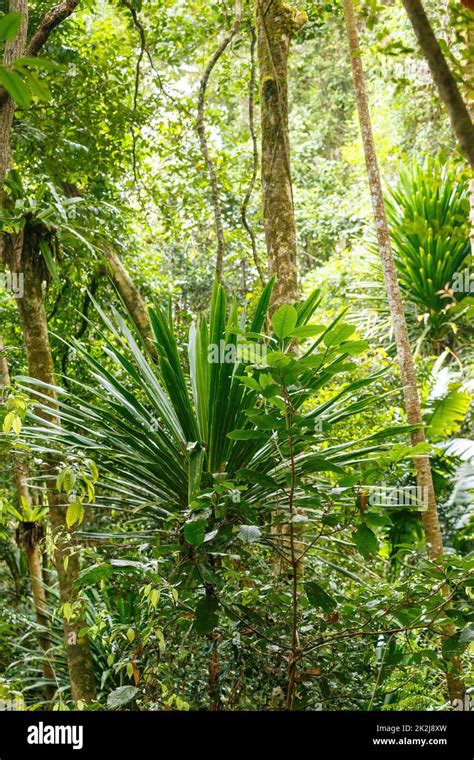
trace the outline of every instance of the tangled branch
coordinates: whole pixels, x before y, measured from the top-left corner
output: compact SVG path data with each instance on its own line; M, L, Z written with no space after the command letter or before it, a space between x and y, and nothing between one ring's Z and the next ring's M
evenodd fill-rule
M197 110L196 128L198 133L201 148L209 176L214 213L218 248L216 262L216 279L220 282L222 277L225 243L221 204L219 194L216 170L210 153L206 135L204 119L206 91L210 76L216 64L227 48L239 29L242 15L242 0L235 0L235 12L233 24L208 62L200 82Z

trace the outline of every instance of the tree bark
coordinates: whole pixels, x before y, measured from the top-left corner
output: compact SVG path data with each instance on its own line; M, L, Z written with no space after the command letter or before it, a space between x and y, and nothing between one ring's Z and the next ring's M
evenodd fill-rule
M10 141L14 115L15 105L12 99L8 96L3 98L0 104L0 186L4 181L10 165ZM26 42L28 22L28 0L9 0L9 12L18 12L22 14L22 22L18 33L13 40L5 42L3 58L3 64L7 66L14 60L24 54Z
M43 300L42 279L38 271L39 253L32 247L27 228L25 234L20 236L15 247L11 270L24 273L24 296L16 299L25 343L29 376L49 384L55 385L54 364L49 341L47 318ZM77 599L77 592L75 586L80 571L78 551L70 553L68 540L69 532L66 522L66 507L55 488L55 474L53 465L48 465L46 473L49 477L48 498L51 525L55 542L55 560L61 601L63 605L68 603L74 605ZM89 704L96 696L92 659L87 637L78 635L80 631L87 626L82 611L69 620L64 617L64 634L72 696L74 701L82 700ZM48 421L58 422L55 406L56 398L54 390L46 393L51 398L50 411L39 412Z
M40 646L45 655L43 663L43 674L46 681L54 681L54 673L47 656L51 644L49 633L50 624L47 609L46 595L43 581L39 541L34 541L22 546L26 556L31 585L34 609L37 622L40 627L40 632L38 637ZM23 512L23 504L31 505L32 501L27 479L27 469L25 464L16 453L12 451L11 456L15 486L17 495L19 513ZM0 334L0 365L1 387L8 388L11 383L7 358L4 354L4 343ZM50 686L45 689L46 697L49 701L54 695L54 686Z
M408 424L421 426L411 434L412 445L425 442L425 438L414 362L410 346L405 314L391 243L373 135L355 15L352 0L343 0L344 13L350 52L355 94L372 203L378 244L395 339ZM428 556L435 562L443 553L443 543L430 464L427 456L419 456L414 459L417 485L424 503L424 509L420 511L426 539ZM447 673L448 689L451 700L465 698L465 686L459 671L459 662L452 660L455 672Z
M157 355L149 320L147 308L144 300L137 286L114 249L106 243L102 241L98 246L108 265L111 278L131 317L137 330L145 344L153 359L157 360Z
M291 172L288 121L288 59L291 39L307 20L306 14L295 10L282 0L255 0L255 8L259 64L262 155L261 163L264 225L270 276L276 275L276 283L273 291L272 306L276 308L284 303L294 303L298 297L296 234Z
M451 72L433 31L423 6L421 0L402 0L404 6L415 33L419 44L426 59L440 96L448 112L453 130L473 170L474 170L474 126L471 120L468 109L462 97L456 82Z

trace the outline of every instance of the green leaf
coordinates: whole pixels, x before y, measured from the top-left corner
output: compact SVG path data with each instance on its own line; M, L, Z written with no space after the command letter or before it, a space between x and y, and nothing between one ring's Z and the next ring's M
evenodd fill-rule
M366 340L355 340L353 341L346 341L340 344L340 349L343 351L351 355L357 355L367 350L369 346L369 342Z
M298 317L297 311L295 307L287 304L282 304L274 314L272 320L273 331L276 336L281 339L288 337L291 335L296 326Z
M196 606L194 625L194 630L200 634L205 634L211 632L218 624L218 616L217 612L218 608L218 603L216 598L212 595L207 595L200 599Z
M0 66L0 83L5 89L14 101L22 108L27 108L31 102L31 93L17 73L7 70Z
M341 323L327 333L324 337L324 342L327 347L331 347L339 345L345 341L355 332L355 326L344 323Z
M4 15L0 18L0 40L9 41L13 39L17 34L21 26L23 15L18 12L11 12Z
M9 433L12 427L13 422L16 416L14 411L7 413L3 421L3 431L6 435L7 434Z
M250 468L241 468L237 473L238 482L246 482L262 486L273 490L279 488L277 481L267 474L259 472Z
M110 693L107 698L107 706L112 709L119 708L133 700L139 692L138 688L131 686L121 686Z
M427 436L433 440L440 440L456 434L465 418L470 406L472 399L470 393L456 389L452 389L442 398L436 401L433 406L433 411L428 421Z
M325 612L330 612L336 608L337 604L335 600L317 583L313 581L304 583L304 587L308 600L313 607L321 609Z
M23 56L14 60L13 64L15 68L20 67L27 67L35 69L46 70L54 70L59 68L59 64L57 62L53 61L43 58L27 56Z
M227 437L232 440L243 440L258 439L263 437L263 434L261 432L254 430L248 430L243 429L239 430L235 430L227 434Z
M323 332L326 328L322 325L318 325L308 324L310 325L305 325L294 328L290 336L302 339L308 338Z
M261 531L257 526L253 525L240 525L239 527L238 538L243 541L249 543L253 543L257 541L261 538Z
M376 537L372 530L366 525L362 523L352 535L354 541L360 554L366 558L368 558L372 555L377 553L378 549L378 542Z
M291 357L287 355L280 351L272 351L267 354L266 363L269 367L275 367L280 369L285 367L289 365L292 361Z
M80 524L83 518L84 512L83 505L79 502L74 502L69 504L67 510L66 515L66 519L67 527L70 528L76 523Z
M282 420L278 418L273 415L267 415L260 412L251 411L246 414L252 422L254 424L259 428L265 430L272 430L282 428L283 424Z
M461 631L459 638L459 642L464 645L465 644L469 644L474 641L474 623L470 623Z
M107 579L113 572L113 568L107 563L93 564L91 567L83 570L79 577L79 583L85 586L94 585L103 580Z
M186 522L184 526L184 536L186 540L189 543L194 546L198 546L204 542L206 531L206 520L202 519L194 519Z

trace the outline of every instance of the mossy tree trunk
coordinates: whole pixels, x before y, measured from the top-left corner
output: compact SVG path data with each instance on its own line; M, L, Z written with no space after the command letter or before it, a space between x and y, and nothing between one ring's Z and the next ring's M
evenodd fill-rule
M297 258L295 220L290 159L288 116L288 61L291 39L307 20L306 14L297 11L282 0L255 0L255 9L260 86L261 152L261 165L264 225L270 275L276 275L277 280L273 293L273 309L284 303L294 303L298 296Z
M35 244L36 236L26 227L25 231L16 242L12 256L12 271L22 272L24 276L24 296L16 299L25 343L29 376L48 384L55 384L54 364L49 341L47 318L43 298L41 267L41 258ZM61 603L70 605L76 610L77 596L76 582L79 576L79 554L70 548L70 533L66 524L66 506L55 488L54 465L48 465L46 473L49 477L48 500L51 524L55 546L55 559ZM72 697L75 701L82 700L88 704L95 699L96 695L92 659L87 637L78 635L86 625L83 613L79 609L72 618L63 616L65 642ZM46 420L57 422L55 405L56 399L54 392L50 390L51 410L40 412Z
M17 302L26 350L29 375L47 383L55 383L54 365L49 342L47 318L43 298L40 256L30 244L27 231L13 239L5 235L0 236L0 261L9 263L12 273L24 275L24 294ZM87 637L79 637L79 631L85 627L85 620L80 615L70 620L64 619L64 632L72 695L74 700L92 701L96 697L92 660ZM55 562L57 570L61 602L73 605L77 595L75 586L79 573L79 558L77 552L69 556L64 539L68 534L65 516L66 508L52 485L48 492L51 525L56 538ZM36 55L54 28L72 13L78 3L73 0L52 8L42 20L30 43L31 49L26 46L28 19L28 0L9 0L9 11L21 13L23 18L19 33L4 46L3 64L7 64L26 53ZM3 92L0 98L0 186L4 181L11 162L10 142L13 124L15 106L10 97ZM51 393L51 413L44 416L54 419L55 393ZM5 194L0 187L0 202L5 203Z
M25 553L28 567L36 619L40 629L38 638L40 646L45 656L43 663L43 674L46 681L53 681L54 675L47 653L50 647L50 638L49 633L50 623L48 615L45 589L43 581L41 554L40 546L42 537L41 527L37 523L29 524L31 529L25 530L25 523L20 523L17 530L18 543ZM27 468L25 463L14 450L11 455L13 474L18 503L18 511L22 513L24 505L32 506L32 500L27 478ZM11 383L7 358L4 354L4 347L2 338L0 335L0 387L8 388ZM45 691L48 700L53 697L54 687L48 686Z

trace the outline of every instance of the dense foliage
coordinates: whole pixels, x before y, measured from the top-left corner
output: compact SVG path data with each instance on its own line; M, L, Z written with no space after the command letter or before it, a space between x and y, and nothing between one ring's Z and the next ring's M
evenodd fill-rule
M259 90L258 3L243 3L241 23L230 36L239 3L217 0L83 0L49 32L41 48L8 58L25 18L7 2L0 2L0 116L6 102L14 103L9 170L1 180L0 399L0 697L26 709L243 710L444 710L465 708L472 692L474 521L473 337L474 289L470 225L469 169L402 5L364 1L356 7L375 142L384 186L393 251L416 369L426 442L413 444L399 372L391 308L384 286L356 110L342 6L337 2L282 4L294 23L288 75L289 118L287 167L294 206L300 297L275 306L268 212L259 169L264 86ZM426 2L430 19L465 101L469 100L469 26L473 13L453 0L442 8ZM417 460L429 460L445 551L435 558L426 539L425 495L417 485ZM51 6L42 0L30 0L27 40L31 41ZM222 283L214 277L220 217L224 242ZM227 34L229 38L204 83L203 74Z

